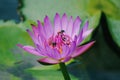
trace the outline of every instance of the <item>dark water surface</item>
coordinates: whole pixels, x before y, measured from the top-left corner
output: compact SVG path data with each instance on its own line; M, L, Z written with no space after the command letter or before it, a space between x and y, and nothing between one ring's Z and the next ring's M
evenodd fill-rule
M20 21L19 16L17 10L18 4L18 0L0 0L0 20L16 20L14 21L19 22Z

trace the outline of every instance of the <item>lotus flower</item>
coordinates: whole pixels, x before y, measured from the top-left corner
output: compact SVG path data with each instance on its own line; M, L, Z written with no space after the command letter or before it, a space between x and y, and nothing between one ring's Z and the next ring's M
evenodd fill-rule
M31 31L27 29L27 31L31 37L34 43L35 47L29 46L30 45L25 46L18 44L19 47L28 52L37 56L41 56L44 57L38 60L39 62L43 62L51 64L55 64L63 62L66 62L75 57L80 55L86 51L89 47L93 45L94 41L91 42L84 45L81 45L81 43L92 31L92 29L88 29L88 25L89 23L87 20L82 29L80 26L82 22L82 21L78 15L74 21L72 17L72 16L68 19L66 14L64 13L61 19L60 16L57 12L54 19L54 27L50 21L49 17L47 15L44 19L44 24L43 26L39 20L37 22L37 27L36 25L32 25L32 33Z

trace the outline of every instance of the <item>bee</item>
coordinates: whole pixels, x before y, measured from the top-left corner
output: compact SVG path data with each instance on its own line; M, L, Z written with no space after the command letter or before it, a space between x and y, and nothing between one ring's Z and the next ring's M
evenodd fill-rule
M58 35L62 34L66 31L62 30L59 32L58 31Z

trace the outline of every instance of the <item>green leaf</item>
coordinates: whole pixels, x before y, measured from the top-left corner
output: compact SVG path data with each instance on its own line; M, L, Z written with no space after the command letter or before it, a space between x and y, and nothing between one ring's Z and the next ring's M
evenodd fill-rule
M120 5L117 4L120 4L120 1L118 0L102 0L102 4L103 6L102 11L106 14L107 20L108 28L113 39L116 44L120 47L120 34L119 36L120 30L120 26L119 28L120 22ZM105 27L104 25L103 27Z
M78 60L82 62L82 64L80 65L83 65L84 64L87 69L87 72L90 78L88 79L93 80L104 80L105 78L107 79L111 79L115 80L120 79L119 75L117 74L119 74L120 64L120 59L116 52L115 53L114 49L111 49L111 48L106 42L104 38L104 36L102 32L102 30L100 27L98 31L97 30L98 34L97 32L95 39L96 41L93 47L82 55L76 58L76 60ZM82 66L79 65L76 67L74 67L74 69L78 67L78 68ZM82 68L81 70L83 70Z
M110 24L108 24L111 35L113 39L120 48L120 18L119 20L111 18L108 18L108 23Z
M89 4L89 1L87 0L62 0L58 1L54 0L50 1L51 0L34 0L28 1L30 0L25 0L23 1L24 5L23 8L21 10L24 15L25 15L26 19L30 19L36 21L36 20L40 20L43 21L46 14L47 15L50 17L51 21L53 21L54 15L57 13L59 13L62 17L63 13L66 13L69 17L72 16L75 18L75 17L80 16L84 22L86 19L90 19L89 22L90 20L90 24L91 26L89 27L96 27L98 24L100 16L100 11L98 10L94 10L94 14L93 12L92 14L87 12L89 12L89 9L93 9L89 6L85 6ZM88 8L88 10L85 9ZM95 21L97 22L94 22Z
M64 80L63 76L62 75L61 71L55 70L38 70L30 69L28 70L27 71L27 72L32 74L33 77L37 80L49 80L47 79L52 80ZM78 80L78 79L71 75L71 79L74 80ZM47 75L47 76L46 77L46 75Z
M106 14L107 20L108 28L113 39L116 44L120 47L120 34L119 36L120 30L120 26L119 28L120 22L120 5L117 4L120 4L120 1L118 0L103 0L102 4L103 2L103 9L102 9L105 14Z
M41 65L39 64L38 64L36 60L39 58L31 54L27 53L18 47L17 44L20 43L26 45L33 45L32 41L30 37L26 31L25 32L26 27L24 26L27 26L23 23L16 24L14 21L10 21L4 22L5 21L0 21L0 35L1 33L0 40L0 62L1 60L0 65L0 80L22 80L18 78L20 78L25 79L23 78L30 80L28 79L32 77L28 75L30 74L24 73L24 69L29 68L30 68L36 65Z
M13 75L3 71L0 71L0 79L3 80L21 80L21 79Z
M77 60L79 60L86 64L87 67L89 71L87 72L91 71L93 71L89 73L94 75L95 74L96 74L96 78L93 79L98 80L99 80L99 78L102 80L103 79L105 79L103 78L105 77L101 78L99 77L106 75L107 78L107 74L112 73L113 71L114 76L113 74L111 77L115 77L114 74L115 75L117 75L118 70L120 67L120 59L116 52L110 47L109 46L106 42L104 38L104 36L102 32L102 30L103 29L99 28L98 33L96 35L96 41L93 47L82 55L82 56L77 58ZM114 71L115 71L116 71L115 74ZM99 76L100 74L101 76ZM98 79L96 79L97 77ZM104 72L101 72L102 71ZM110 78L110 75L109 77Z
M32 55L27 53L26 55L25 51L23 51L16 45L19 43L24 44L31 45L33 44L31 39L27 32L25 31L25 27L24 27L25 25L23 23L17 24L11 21L5 22L5 23L1 21L0 26L0 35L1 33L0 42L0 56L1 54L0 58L0 62L1 60L0 64L5 64L3 65L10 66L15 65L15 63L24 62L25 58L28 58L29 55L29 59L31 57L36 57ZM22 27L21 29L21 24L23 24Z
M47 65L43 66L45 65L36 66L29 69L36 70L55 70L59 69L59 65L57 64L53 64L55 65L48 65L46 66Z
M13 55L12 49L15 49L13 50L17 49L16 46L17 42L16 44L17 40L16 37L20 37L18 36L21 35L19 27L18 29L15 24L9 25L9 23L7 24L0 25L0 34L2 34L2 36L0 38L0 45L1 43L0 48L0 53L1 57L0 58L1 64L11 65L14 64L15 58L14 53Z

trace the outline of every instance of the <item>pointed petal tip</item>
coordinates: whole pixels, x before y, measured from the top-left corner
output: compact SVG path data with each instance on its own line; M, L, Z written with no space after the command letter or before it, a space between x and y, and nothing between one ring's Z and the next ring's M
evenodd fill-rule
M82 21L80 17L78 16L75 18L81 22Z
M33 33L28 29L25 30L30 34Z
M74 16L70 16L70 19L74 18L72 17Z
M91 44L93 44L97 41L91 41Z
M88 30L90 33L91 34L92 33L94 29L92 28Z
M86 24L90 25L89 24L89 21L87 19Z
M86 44L88 47L86 50L88 50L92 45L93 47L93 44L97 41L92 41Z
M57 15L59 15L58 11L56 14Z
M31 24L31 26L35 26L35 24Z
M96 41L91 41L93 42L90 42L77 48L76 49L72 55L71 57L73 57L73 58L78 56L82 54L90 48L95 42Z
M89 23L89 20L85 21L88 23Z
M76 18L80 19L80 17L78 15Z
M36 21L38 22L36 23L41 24L41 21L39 20Z
M56 13L55 17L60 17L59 13Z
M31 35L32 32L28 29L25 30Z
M87 20L84 25L83 28L83 32L87 31L88 30L89 22L88 20Z
M90 46L87 48L89 48L97 41L90 41L90 42L82 46L88 45L86 46Z
M35 25L32 25L32 29L37 28Z
M42 27L42 24L40 20L37 20L38 27Z
M65 12L63 15L63 16L67 16Z
M40 22L40 20L37 20L37 22Z
M22 48L24 46L21 44L17 44L18 47Z
M27 29L25 30L28 32L31 30Z
M84 32L82 36L83 38L84 39L92 33L94 29L89 29L85 31Z
M49 21L49 17L46 15L44 19L44 24L48 19Z
M45 18L48 18L48 15L46 15Z
M67 19L67 16L65 12L62 17L62 19Z

